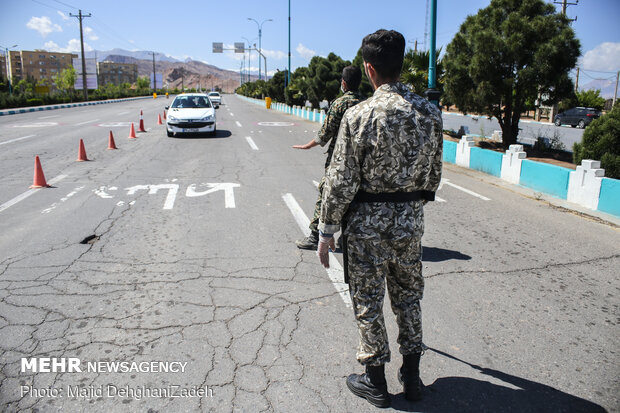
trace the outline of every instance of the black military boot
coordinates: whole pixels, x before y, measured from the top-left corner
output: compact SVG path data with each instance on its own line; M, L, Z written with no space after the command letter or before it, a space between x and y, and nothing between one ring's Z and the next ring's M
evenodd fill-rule
M302 239L296 241L296 244L299 249L316 250L317 250L319 238L319 234L320 233L312 231L310 235Z
M405 398L410 401L418 401L422 399L423 385L419 375L419 364L421 356L421 353L413 353L415 354L403 355L403 363L398 376L400 382L403 386L403 390Z
M385 378L384 365L376 366L370 366L366 365L366 373L360 375L356 374L351 374L347 379L347 385L352 393L360 397L364 398L374 406L382 408L388 407L391 405L390 396L387 390L387 384Z

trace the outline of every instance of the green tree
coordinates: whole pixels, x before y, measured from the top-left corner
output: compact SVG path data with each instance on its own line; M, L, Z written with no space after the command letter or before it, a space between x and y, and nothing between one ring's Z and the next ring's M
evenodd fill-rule
M415 93L424 97L424 93L428 88L429 59L430 51L420 51L416 52L411 48L405 53L401 75L401 82L410 86ZM437 85L436 89L443 91L443 77L444 71L442 61L438 59L436 65L436 75ZM440 55L442 49L436 51L436 56Z
M285 94L286 103L291 106L296 105L300 106L305 104L306 98L306 94L310 77L309 71L307 67L298 67L292 74L290 84L287 86Z
M143 76L145 77L138 77L136 83L137 88L140 90L148 89L150 86L150 80L148 76Z
M599 110L603 110L606 100L600 96L600 90L585 90L587 91L576 92L577 106L594 108Z
M59 72L53 77L53 81L56 87L63 92L67 93L71 90L73 90L76 78L76 72L73 67L69 67Z
M571 28L567 17L557 13L554 6L541 0L491 0L490 5L472 16L468 16L448 47L444 62L446 73L445 90L448 100L455 103L459 109L468 112L476 112L496 117L502 129L504 147L515 143L518 135L519 121L528 99L544 96L543 103L554 103L571 92L573 85L568 73L575 66L580 53L580 44Z
M355 58L353 60L352 64L359 67L362 73L362 78L359 90L360 93L367 98L373 95L373 90L371 85L365 73L365 70L363 64L363 59L361 51L361 48L359 48Z
M326 100L330 103L340 94L340 81L342 77L342 70L351 63L342 59L334 53L330 53L327 58L316 56L312 58L308 67L309 80L307 84L306 95L307 99L312 103L313 107L318 108L321 101Z
M285 98L284 93L284 87L287 71L278 71L271 77L267 83L267 95L272 98L272 100L279 102L284 102Z
M583 159L601 160L601 167L605 169L605 176L613 178L620 179L620 106L616 105L611 112L593 121L585 130L583 134L581 143L575 143L573 147L573 159L575 164L580 165Z

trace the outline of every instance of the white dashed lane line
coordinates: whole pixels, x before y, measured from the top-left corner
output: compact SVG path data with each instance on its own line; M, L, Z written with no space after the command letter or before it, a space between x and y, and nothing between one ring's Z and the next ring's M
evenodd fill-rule
M1 205L0 206L0 212L5 210L32 195L36 192L45 188L34 188L29 190ZM52 185L58 182L66 177L68 175L60 175L46 182L48 185Z
M8 144L11 143L23 140L36 136L37 135L29 135L27 136L18 138L3 142L0 142L0 145Z
M83 122L76 124L75 125L75 126L79 126L98 121L100 119L93 119L95 120L91 120Z
M253 150L259 150L259 149L251 137L247 136L249 137L246 137L246 140L250 146Z
M332 252L330 252L330 268L326 269L329 278L345 304L348 308L352 308L348 284L343 283L344 277L344 272L342 267ZM310 235L309 223L309 219L305 214L291 193L288 193L281 196L291 212L295 220L305 236Z
M60 117L60 115L52 115L48 116L40 117L37 119L47 119Z
M475 192L462 187L458 185L451 183L447 178L446 180L445 178L441 180L439 189L441 189L444 184L448 185L461 191L473 196L481 199L485 201L490 201L490 198L488 198Z
M236 125L241 128L242 126L240 122L239 121L235 121Z

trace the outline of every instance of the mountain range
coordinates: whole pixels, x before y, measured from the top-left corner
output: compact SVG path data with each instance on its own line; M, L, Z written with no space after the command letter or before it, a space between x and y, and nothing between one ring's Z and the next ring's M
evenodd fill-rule
M231 93L239 86L240 81L239 72L227 70L202 62L189 59L182 61L159 53L155 55L156 73L162 73L164 85L171 89L184 87L189 88L196 88L200 87L209 89L217 87L221 88L224 92ZM111 61L117 63L137 63L139 76L150 76L153 72L153 58L151 52L145 51L130 51L116 48L108 51L100 51L96 50L84 53L87 58L95 58L99 61ZM256 80L257 76L252 76L250 80Z

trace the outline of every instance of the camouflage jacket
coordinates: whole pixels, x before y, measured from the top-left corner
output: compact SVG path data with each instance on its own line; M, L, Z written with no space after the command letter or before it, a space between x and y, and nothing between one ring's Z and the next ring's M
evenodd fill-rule
M347 109L359 103L363 98L358 92L348 91L342 96L333 101L326 115L326 117L318 134L314 140L323 147L329 142L330 144L327 151L327 156L325 164L325 169L329 166L334 148L338 132L342 118Z
M402 203L350 203L359 189L372 193L424 190L436 191L440 182L442 165L442 120L440 110L427 100L415 94L407 87L399 82L381 85L370 98L347 111L343 118L336 142L332 161L326 173L319 228L323 233L336 233L343 217L347 213L347 229L348 235L364 238L374 238L395 239L423 234L422 200Z

